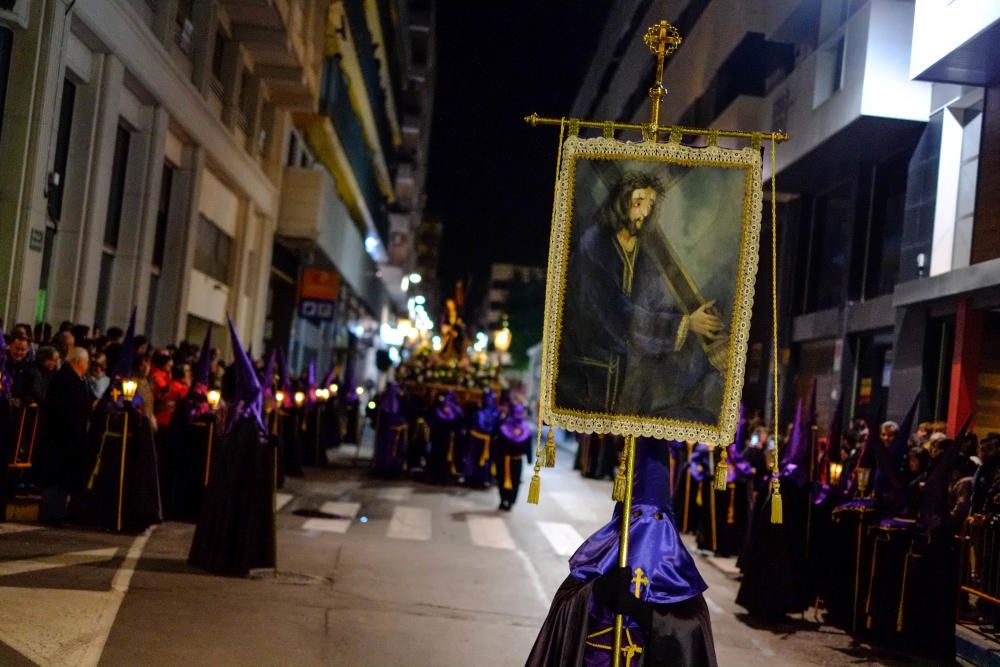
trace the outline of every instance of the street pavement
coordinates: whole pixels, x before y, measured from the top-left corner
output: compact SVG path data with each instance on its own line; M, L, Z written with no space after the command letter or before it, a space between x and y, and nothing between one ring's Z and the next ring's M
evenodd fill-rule
M290 480L277 499L278 568L242 579L211 576L185 564L194 526L169 522L138 536L0 523L0 665L405 665L421 667L523 665L553 594L567 574L567 559L581 541L611 517L610 483L584 479L569 469L569 455L562 451L558 468L543 470L542 501L537 507L523 502L531 470L526 466L520 500L511 513L497 511L497 492L427 485L410 480L384 482L366 475L366 460L348 447L331 469L308 471L306 480ZM916 665L929 664L854 644L841 631L817 624L808 614L776 628L756 627L733 602L739 585L732 560L697 557L699 568L710 587L707 594L720 666L829 665Z

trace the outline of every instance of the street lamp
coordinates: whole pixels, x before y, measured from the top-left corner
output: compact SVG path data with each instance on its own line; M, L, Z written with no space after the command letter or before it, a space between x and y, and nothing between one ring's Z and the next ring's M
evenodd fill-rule
M512 339L512 334L505 322L504 327L494 333L494 346L497 351L503 354L508 352L510 348Z

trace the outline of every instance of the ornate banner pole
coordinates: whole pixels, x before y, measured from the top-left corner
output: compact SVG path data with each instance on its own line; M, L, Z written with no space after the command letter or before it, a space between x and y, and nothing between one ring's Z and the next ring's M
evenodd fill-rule
M749 139L755 148L760 148L765 139L771 143L772 270L772 304L776 307L776 207L774 147L788 140L788 136L782 131L761 132L757 131L705 129L682 126L660 126L661 102L667 91L663 84L664 60L680 46L682 39L677 29L664 19L647 29L643 40L657 59L655 81L649 91L651 102L650 122L646 124L545 117L533 113L523 119L532 126L560 125L559 156L561 160L564 131L567 127L574 137L580 128L602 129L605 137L612 137L615 130L640 131L646 141L657 142L660 134L668 134L670 141L679 142L682 136L707 136L712 146L720 136ZM628 567L628 547L632 506L636 437L630 434L625 440L623 455L624 479L617 479L613 497L622 504L619 556L619 567ZM616 667L621 664L624 618L616 614L612 663ZM537 503L542 450L540 436L536 453L538 457L528 496L528 503ZM781 523L780 493L773 488L772 522ZM774 346L777 346L777 311L774 307ZM775 348L774 360L775 388L777 393L777 353ZM559 171L557 162L556 190L559 185ZM641 581L641 573L637 572L635 581ZM640 587L637 582L636 593L638 597ZM689 444L689 462L692 449ZM687 479L690 485L690 468ZM776 470L773 481L777 481ZM620 488L624 480L624 489Z

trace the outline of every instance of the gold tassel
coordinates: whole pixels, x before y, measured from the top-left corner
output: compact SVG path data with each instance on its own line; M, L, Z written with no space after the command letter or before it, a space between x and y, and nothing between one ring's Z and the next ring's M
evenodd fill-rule
M783 524L783 519L782 499L780 492L780 481L777 477L773 477L771 484L771 524Z
M721 450L720 457L715 470L715 482L714 486L715 490L723 491L726 490L728 481L728 469L726 461L727 457L727 451L724 446Z
M556 457L556 447L555 445L553 428L550 425L549 428L546 440L544 452L545 457L544 466L550 468L555 467Z
M540 466L536 458L534 473L530 481L527 497L527 502L530 504L539 504L540 498L540 474L539 476Z
M618 460L618 470L613 482L612 499L617 502L624 502L626 493L625 460L624 448L619 451Z

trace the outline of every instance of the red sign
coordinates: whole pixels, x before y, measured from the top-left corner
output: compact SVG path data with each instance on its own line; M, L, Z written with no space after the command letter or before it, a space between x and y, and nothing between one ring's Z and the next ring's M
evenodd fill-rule
M339 295L340 279L338 272L331 270L308 268L303 270L299 288L299 298L320 301L336 301Z

